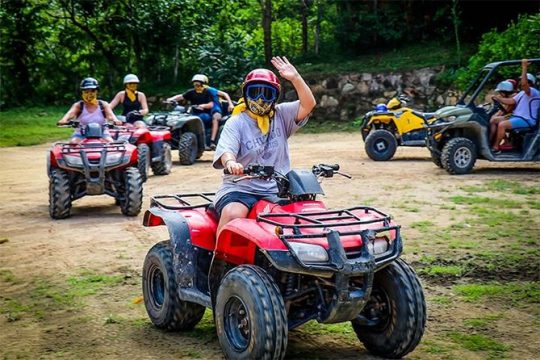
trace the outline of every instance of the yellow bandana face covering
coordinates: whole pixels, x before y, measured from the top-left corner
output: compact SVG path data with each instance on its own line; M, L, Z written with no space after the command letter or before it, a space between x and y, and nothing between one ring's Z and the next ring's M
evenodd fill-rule
M130 100L130 101L134 102L136 99L136 95L135 93L137 89L137 84L135 83L127 83L125 89L126 94Z
M274 115L273 107L273 103L264 103L261 98L257 101L248 100L248 102L252 102L256 104L248 104L250 105L249 109L242 99L240 100L233 110L232 115L236 115L247 110L247 114L253 119L257 121L257 124L263 135L265 135L268 133L270 126L270 121ZM252 106L257 113L251 110ZM258 103L263 103L262 105Z
M95 105L97 104L97 91L95 90L83 90L82 93L82 99L87 103Z
M201 93L203 92L204 88L202 84L198 82L195 82L193 83L194 89L197 93Z

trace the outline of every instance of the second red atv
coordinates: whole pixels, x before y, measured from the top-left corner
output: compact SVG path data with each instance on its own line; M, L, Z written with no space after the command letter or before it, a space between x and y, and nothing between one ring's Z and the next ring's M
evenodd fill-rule
M108 142L102 138L103 130L102 126L98 124L90 124L80 131L86 137L79 143L58 142L53 145L47 157L47 170L49 178L49 211L51 218L60 219L69 217L73 201L88 195L97 195L106 194L114 197L123 214L129 216L136 216L141 210L143 194L143 183L137 166L138 158L137 147L126 142Z
M170 173L172 167L171 144L171 134L168 128L163 126L136 127L131 124L127 123L123 126L116 126L109 130L114 140L121 141L126 141L137 146L138 152L138 162L137 166L141 175L143 182L146 181L151 167L154 175L166 175Z
M171 239L156 244L147 253L143 269L143 294L147 312L154 326L167 330L190 330L201 320L206 308L213 309L219 342L227 359L281 359L285 356L289 331L311 320L323 323L334 323L350 321L358 338L371 353L388 358L400 358L415 349L423 334L426 321L426 306L422 287L414 271L399 257L402 251L400 228L389 216L371 207L360 206L330 211L316 196L323 193L318 180L339 173L339 166L317 165L311 171L293 170L285 175L275 172L273 167L253 165L245 169L245 175L237 180L259 178L277 182L280 194L258 201L245 219L236 219L225 225L216 240L218 217L212 206L212 193L154 196L144 218L144 226L167 225Z

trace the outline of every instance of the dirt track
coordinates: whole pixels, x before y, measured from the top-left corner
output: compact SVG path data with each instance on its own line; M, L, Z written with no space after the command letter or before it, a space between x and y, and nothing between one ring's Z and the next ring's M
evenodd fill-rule
M140 273L146 251L156 242L167 238L165 229L143 228L141 224L142 214L134 218L124 217L109 196L87 197L73 203L72 218L59 221L50 220L48 213L48 181L45 169L45 157L49 145L32 147L0 149L0 245L0 353L6 358L117 358L134 359L221 358L221 353L209 312L194 332L187 334L162 332L151 326L141 303ZM475 186L497 179L520 182L529 186L539 186L540 164L523 163L519 164L478 162L472 174L465 176L450 176L430 162L427 149L399 148L394 161L373 163L364 153L360 134L299 134L291 140L292 166L308 168L317 163L340 163L342 170L354 176L352 180L339 177L325 180L326 202L332 208L364 204L370 204L392 214L403 227L406 250L408 239L414 240L420 237L418 231L409 227L412 223L427 219L441 228L448 225L452 219L447 211L441 210L446 195L466 186ZM350 337L326 333L319 326L293 331L290 335L288 357L293 358L372 359L361 345ZM220 172L210 169L211 153L207 153L194 166L182 167L176 161L170 176L151 176L144 188L143 212L148 206L148 197L153 194L214 191L221 179ZM449 291L447 287L424 283L428 300L429 318L425 339L430 340L453 329L455 318L466 317L476 310L467 304L453 309L451 313L443 307L429 301L432 297ZM532 359L540 351L538 327L528 328L527 314L514 310L512 324L504 330L512 347L511 358ZM114 284L96 288L96 293L72 296L73 283L69 279L87 274L116 276ZM423 343L410 357L424 359L463 358L482 359L486 354L457 349L441 354L429 351L429 347ZM413 263L423 254L407 251L404 258ZM419 209L411 212L403 203L413 204ZM538 227L538 216L531 225Z

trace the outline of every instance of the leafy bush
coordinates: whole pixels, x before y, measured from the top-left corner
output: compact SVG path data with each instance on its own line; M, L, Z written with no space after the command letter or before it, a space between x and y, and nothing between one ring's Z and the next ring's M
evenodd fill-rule
M477 53L470 58L467 69L463 69L457 76L458 85L462 87L466 86L476 75L479 70L485 65L491 62L507 60L518 60L524 58L530 58L537 57L540 52L540 13L535 15L520 16L516 23L512 22L504 32L500 33L494 30L484 34L480 43Z

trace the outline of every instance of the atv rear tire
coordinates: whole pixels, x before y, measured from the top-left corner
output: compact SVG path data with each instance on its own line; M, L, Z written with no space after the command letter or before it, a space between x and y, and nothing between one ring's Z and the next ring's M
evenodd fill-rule
M174 273L170 245L170 241L163 241L153 246L147 254L143 265L142 282L144 302L148 314L152 322L156 327L170 331L187 330L191 330L199 323L203 316L205 311L205 307L197 304L183 301L179 298L177 291L177 285Z
M413 350L419 343L424 331L426 320L426 305L422 288L417 276L410 266L400 259L399 259L375 273L372 291L370 298L361 313L367 321L353 320L352 325L357 337L371 353L386 358L401 358Z
M449 173L459 175L469 173L473 168L477 158L477 150L475 145L471 140L461 137L460 137L449 140L442 149L441 160L443 168Z
M170 173L172 166L172 162L171 147L169 143L164 142L162 146L162 157L160 161L152 163L152 170L155 175L166 175Z
M227 359L281 359L285 356L288 332L287 317L282 296L273 279L261 267L250 265L242 265L229 271L222 280L217 294L215 310L215 319L218 337L224 354Z
M55 169L50 171L49 184L49 212L52 219L62 219L70 216L71 202L71 196L69 178L69 174L60 169Z
M179 139L178 149L179 153L179 160L182 165L190 165L194 163L197 157L198 153L198 142L197 137L194 133L190 132L186 132L181 135Z
M151 155L150 150L147 144L140 144L137 146L138 154L138 160L137 167L139 171L142 182L146 182L149 173L151 161Z
M135 216L139 214L142 206L143 188L142 181L138 168L130 167L125 170L124 177L124 185L125 189L124 194L124 200L120 201L121 210L124 215L129 216Z
M367 137L365 143L365 150L368 155L372 160L379 161L385 161L391 159L394 155L396 151L397 147L397 140L391 132L387 130L380 129L371 132Z

